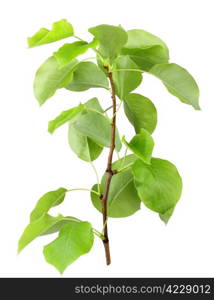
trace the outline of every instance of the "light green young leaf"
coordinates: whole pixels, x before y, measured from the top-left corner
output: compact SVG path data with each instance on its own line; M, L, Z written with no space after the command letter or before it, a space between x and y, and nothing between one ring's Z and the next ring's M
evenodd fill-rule
M125 113L128 119L133 126L134 126L136 133L139 133L141 129L142 128L146 129L150 134L153 132L156 127L157 121L157 111L153 103L147 98L139 94L132 93L127 95L124 99L124 107Z
M45 28L42 28L31 37L27 39L28 43L28 45L31 49L31 47L39 46L45 44L54 42L68 37L73 36L74 33L72 25L66 20L62 19L64 20L61 20L52 24L52 30L49 30Z
M176 168L173 164L166 160L156 158L152 158L150 165L143 163L140 159L135 162L132 167L135 183L136 188L139 196L146 206L152 210L161 214L166 214L170 209L174 208L179 199L181 195L182 189L182 180Z
M96 41L89 43L82 41L78 41L72 43L66 44L59 48L57 52L54 52L54 56L56 59L60 67L63 67L70 63L73 59L83 54L90 48L96 47L97 43Z
M67 89L73 91L84 91L89 89L90 88L103 88L108 89L109 87L108 81L106 76L103 71L98 68L95 63L89 62L80 62L75 69L74 74L73 80L66 86Z
M171 208L163 214L160 213L159 215L161 220L167 225L168 222L172 215L174 211L174 208L176 207L173 207Z
M52 191L48 192L41 197L38 201L30 216L30 220L31 222L36 220L40 218L43 214L48 212L50 209L51 208L60 204L64 201L65 195L67 191L67 189L63 188L59 188L59 189Z
M93 140L96 143L102 147L110 147L111 137L111 127L110 120L103 115L97 112L93 111L89 111L84 114L81 115L78 119L73 122L73 127L79 131L79 132ZM115 141L117 151L120 151L122 145L121 144L118 132L116 132L116 136Z
M92 230L91 224L87 222L78 222L80 223L68 224L64 225L61 229L58 237L52 242L44 247L43 253L45 257L46 261L54 266L58 269L60 273L63 273L66 268L77 259L82 255L88 253L91 249L93 245L94 240L94 236Z
M168 48L164 42L161 39L154 35L150 33L140 29L135 29L131 30L128 30L127 32L128 36L128 40L126 44L125 43L124 48L129 49L135 49L137 48L142 49L146 49L155 46L160 46L165 50L167 57L168 55Z
M115 63L115 67L116 69L120 69L120 71L113 70L113 78L116 88L116 93L121 100L129 93L135 89L139 86L142 80L142 74L138 72L131 71L127 71L124 69L137 69L138 67L132 60L129 56L125 55L127 56L121 56L116 59Z
M101 153L103 149L104 148L100 146L88 137L80 132L75 128L74 127L72 123L70 123L69 128L68 134L68 138L69 144L74 153L81 159L88 162L93 161L98 158Z
M113 168L114 170L118 169L122 166L125 170L113 176L112 179L109 192L107 204L107 213L109 217L120 218L129 216L135 213L140 207L141 202L137 193L133 180L133 176L130 168L136 159L135 155L130 155L125 158L123 158L113 163ZM91 192L91 199L93 204L98 211L102 212L102 204L100 198L95 194ZM105 188L106 179L106 175L104 175L101 182L101 193L103 193ZM94 185L91 189L95 191L98 191L97 185Z
M77 106L68 110L64 111L58 116L53 120L49 122L48 127L48 129L49 133L53 133L57 128L61 126L75 117L84 109L84 105L82 104L81 104Z
M159 64L165 63L169 61L168 53L162 46L158 45L154 46L153 46L146 48L141 49L139 48L133 48L135 49L126 48L122 49L122 53L125 55L129 55L133 62L137 65L138 69L140 69L143 71L149 71L154 65Z
M134 136L129 143L125 140L125 137L122 138L122 140L127 147L146 164L150 164L152 153L154 146L154 141L151 135L145 129L141 128L140 133Z
M172 63L166 63L164 64L155 65L155 66L151 68L149 72L157 77L162 80L164 84L170 93L177 97L179 100L185 103L193 106L196 110L200 110L199 101L199 89L194 79L187 70L176 64Z
M77 63L77 60L74 60L68 65L63 68L59 68L59 67L55 58L54 57L50 57L43 63L37 71L35 76L34 83L34 92L35 96L41 106L48 99L55 94L56 90L62 88L66 87L71 81L73 77L73 70Z
M43 234L57 223L61 221L64 217L62 215L56 216L58 217L53 217L47 214L44 214L43 216L30 223L25 229L19 241L18 246L18 252L19 252L37 237Z
M99 50L101 54L104 58L109 58L110 62L111 63L112 63L114 59L119 53L121 49L125 44L127 41L128 37L126 31L120 26L115 26L107 25L103 24L89 29L89 31L99 42L100 48Z

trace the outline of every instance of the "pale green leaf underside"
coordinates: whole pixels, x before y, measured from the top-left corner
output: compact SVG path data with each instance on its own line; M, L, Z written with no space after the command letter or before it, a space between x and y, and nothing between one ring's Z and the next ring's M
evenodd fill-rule
M162 80L162 81L167 88L169 92L175 96L183 102L192 105L196 110L200 110L199 101L199 89L194 79L187 70L176 64L172 63L166 63L164 64L155 65L155 66L151 68L149 72L157 77Z
M179 199L181 195L182 187L182 181L180 176L176 168L173 164L166 160L156 158L152 158L150 165L143 163L140 159L135 162L132 167L135 183L136 188L139 196L146 206L152 210L161 214L166 214L166 212L175 206Z
M42 105L44 102L55 94L56 90L67 86L71 81L73 77L73 70L77 63L77 60L73 60L70 64L62 68L59 67L57 62L55 58L53 56L49 58L40 66L40 67L37 71L35 76L34 83L34 94L40 105Z
M45 28L42 28L31 37L27 39L28 43L28 45L31 49L31 47L39 46L45 44L54 42L74 35L72 34L74 33L72 25L64 19L57 22L53 23L51 31Z
M128 119L133 126L134 126L136 133L139 133L141 129L142 128L146 129L150 134L155 130L157 122L157 111L153 103L147 98L139 94L133 93L127 95L124 99L124 107L125 113Z
M59 215L56 217L51 216L48 214L43 214L41 217L29 223L26 227L19 240L18 245L18 252L22 251L24 247L25 247L35 239L40 236L43 235L52 233L58 231L64 225L68 223L71 224L78 222L79 222L79 220L73 217L67 216L69 217L65 217L61 215Z
M59 188L59 189L52 191L48 192L41 197L38 201L35 207L31 213L30 218L30 222L35 221L35 220L40 218L43 214L48 212L52 206L53 207L56 206L60 204L64 201L65 195L67 191L67 189L63 188Z
M92 230L91 224L87 222L78 222L80 223L68 224L64 225L61 229L58 237L53 241L44 247L43 253L45 257L46 261L54 266L62 273L63 273L67 266L72 263L82 255L88 253L91 249L93 245L94 240L94 236Z
M84 103L84 106L89 110L91 110L102 113L104 112L100 104L98 99L95 97L91 99Z
M137 48L142 49L146 49L155 46L160 46L164 49L167 56L168 58L169 56L168 52L169 54L168 48L164 42L161 39L154 35L146 31L139 29L133 29L127 31L128 36L128 40L126 44L125 43L124 48L131 49L135 49Z
M115 64L115 68L121 70L119 71L113 71L113 78L116 88L116 93L121 100L123 100L126 95L135 89L139 86L142 80L142 74L138 72L128 71L125 70L128 69L138 69L138 67L132 60L129 56L125 55L126 56L121 56L116 59Z
M18 252L19 252L37 237L44 233L45 232L50 228L56 224L58 222L62 220L63 216L59 215L58 217L53 217L47 214L46 214L41 217L33 222L30 223L25 229L20 239L19 238L18 248Z
M108 81L106 76L102 70L97 67L97 65L91 62L80 62L75 69L73 79L66 87L68 90L75 91L84 91L89 89L90 88L103 88L108 89L109 87Z
M166 224L167 224L172 215L174 211L174 208L176 207L173 207L171 208L163 214L159 214L161 220Z
M128 36L127 35L126 31L120 26L115 26L107 25L103 24L89 29L89 31L98 41L100 46L99 50L101 54L104 58L109 58L110 62L111 63L114 58L118 55L121 49L125 44L127 41Z
M101 153L103 149L103 147L101 147L88 137L80 132L75 128L74 129L73 123L74 119L73 118L69 125L68 136L69 145L76 155L81 159L88 162L92 161L98 158ZM99 113L103 113L103 110L97 98L92 98L83 104L85 108L89 111L91 110ZM76 117L77 120L79 116L79 113Z
M144 129L142 127L140 133L134 136L129 143L125 140L125 137L122 139L125 145L138 157L144 162L148 164L150 164L152 153L154 146L154 141L151 135Z
M111 127L110 120L101 114L96 112L97 111L88 111L87 113L83 114L76 120L73 123L74 128L78 130L79 132L93 140L96 143L102 147L110 147L111 139ZM121 144L118 132L116 132L116 137L115 142L117 151L120 151L122 145Z
M68 138L69 144L73 152L81 159L88 162L93 161L98 158L101 153L103 149L104 148L100 146L88 137L80 132L74 127L72 123L70 123L68 133Z
M154 65L168 62L168 54L163 47L159 45L155 45L147 48L139 49L141 48L132 49L124 48L121 52L125 55L129 55L130 57L134 62L137 66L137 67L143 71L149 71Z
M127 168L122 172L117 174L112 177L107 204L107 213L109 217L120 218L129 216L135 213L140 207L141 202L137 193L133 180L133 176L130 168L131 164L133 164L136 159L135 155L128 155L125 160L123 158L117 161L113 165L113 169L119 169L120 167ZM99 197L93 193L91 193L91 199L93 204L95 208L102 212L102 208L101 201ZM104 175L101 182L101 193L105 192L104 191L106 179L106 175ZM97 185L93 185L92 190L97 191Z
M49 122L48 127L49 134L50 133L52 133L58 128L75 117L84 109L84 105L81 104L77 106L68 110L64 111L58 116L53 120Z

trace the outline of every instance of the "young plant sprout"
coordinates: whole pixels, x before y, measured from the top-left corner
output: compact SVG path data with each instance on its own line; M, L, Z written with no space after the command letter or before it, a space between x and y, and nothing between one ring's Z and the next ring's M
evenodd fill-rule
M194 109L199 110L199 90L195 81L188 71L176 64L169 62L169 51L165 43L159 38L141 29L136 29L125 31L121 26L101 25L90 28L91 40L86 41L74 35L73 26L64 19L54 23L51 30L42 28L27 40L30 48L50 43L67 38L75 39L63 45L39 67L36 73L34 83L34 94L41 106L60 89L66 89L69 93L85 91L91 88L102 88L110 93L109 101L103 108L96 97L91 99L60 113L57 117L48 123L48 131L52 133L64 124L68 122L68 139L71 150L82 160L90 163L97 172L92 162L98 158L104 149L108 147L108 152L105 171L100 182L96 172L97 181L90 189L78 188L89 192L93 206L103 215L103 223L99 232L89 222L81 220L73 216L64 216L60 214L56 217L50 215L49 211L52 207L60 205L64 200L67 194L78 189L72 187L66 188L62 187L44 194L38 201L30 216L30 221L20 238L18 248L19 252L32 241L39 236L58 232L58 237L44 247L44 254L46 261L56 267L61 273L80 256L89 252L93 246L94 236L98 237L104 245L107 266L111 263L108 229L108 219L128 217L140 209L141 203L158 214L166 224L170 218L181 195L182 189L182 180L175 165L166 160L152 157L154 142L152 134L157 124L157 111L151 100L140 94L132 92L141 84L142 76L150 74L159 79L171 94L176 97L183 103L191 105ZM116 123L117 113L122 103L125 114L135 131L135 136L129 141L120 135ZM125 155L114 162L114 152L120 153L123 144L126 148ZM85 53L91 48L95 55L85 60L78 57ZM107 115L111 110L111 119ZM127 149L132 153L127 155Z

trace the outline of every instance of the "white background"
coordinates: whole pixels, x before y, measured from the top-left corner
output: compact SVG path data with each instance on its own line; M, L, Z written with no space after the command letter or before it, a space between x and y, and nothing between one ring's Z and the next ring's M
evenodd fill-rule
M59 129L51 136L47 131L47 123L60 112L87 100L94 96L98 96L104 108L110 105L110 99L106 92L98 89L82 93L72 93L62 89L43 106L39 107L33 95L32 84L35 72L39 65L59 47L64 41L27 50L26 38L34 33L41 27L50 27L53 22L66 17L74 26L76 33L86 39L91 39L86 28L104 23L116 25L121 24L125 29L142 28L162 38L169 45L171 60L188 69L197 80L201 91L200 100L202 111L198 112L171 96L158 80L148 75L144 76L143 85L137 90L154 101L158 111L158 126L154 134L156 144L154 156L171 160L178 168L183 178L184 186L182 197L169 224L165 226L154 212L150 211L142 205L142 210L130 217L123 219L110 219L109 229L112 263L110 267L105 266L103 246L97 238L91 252L78 260L66 270L63 276L74 277L119 277L210 276L214 276L214 241L213 237L214 223L214 178L213 174L214 128L213 72L214 50L213 33L214 23L213 12L214 8L212 0L161 0L140 1L110 0L106 1L94 0L86 1L24 0L14 1L9 0L1 2L1 47L0 74L1 78L0 99L0 137L1 141L0 152L1 197L0 202L0 277L56 277L60 274L50 265L45 262L42 253L43 246L52 240L54 236L38 238L17 257L16 252L18 239L28 222L28 216L36 201L43 193L64 186L68 188L81 187L90 188L95 181L94 173L88 164L78 159L69 148L67 140L67 125ZM69 194L63 204L53 210L53 214L64 213L92 222L94 227L101 229L101 215L93 208L87 192L75 192ZM125 119L121 109L119 124L121 135L125 134L128 140L134 132L131 126ZM104 171L107 151L95 163L100 173Z

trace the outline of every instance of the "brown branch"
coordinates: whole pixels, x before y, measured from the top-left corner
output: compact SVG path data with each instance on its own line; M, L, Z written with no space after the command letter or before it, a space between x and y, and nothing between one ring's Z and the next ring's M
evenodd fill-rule
M108 234L107 217L107 203L110 186L111 181L112 177L116 172L112 169L112 165L113 155L115 147L116 125L116 97L115 86L113 80L112 72L109 72L109 68L105 66L105 68L107 72L111 87L112 93L112 97L111 95L112 100L113 114L111 126L112 127L111 132L111 139L110 148L107 165L106 174L106 182L104 192L102 196L101 195L102 207L103 220L104 232L104 238L103 242L105 250L106 259L106 263L108 266L111 262L110 251Z

